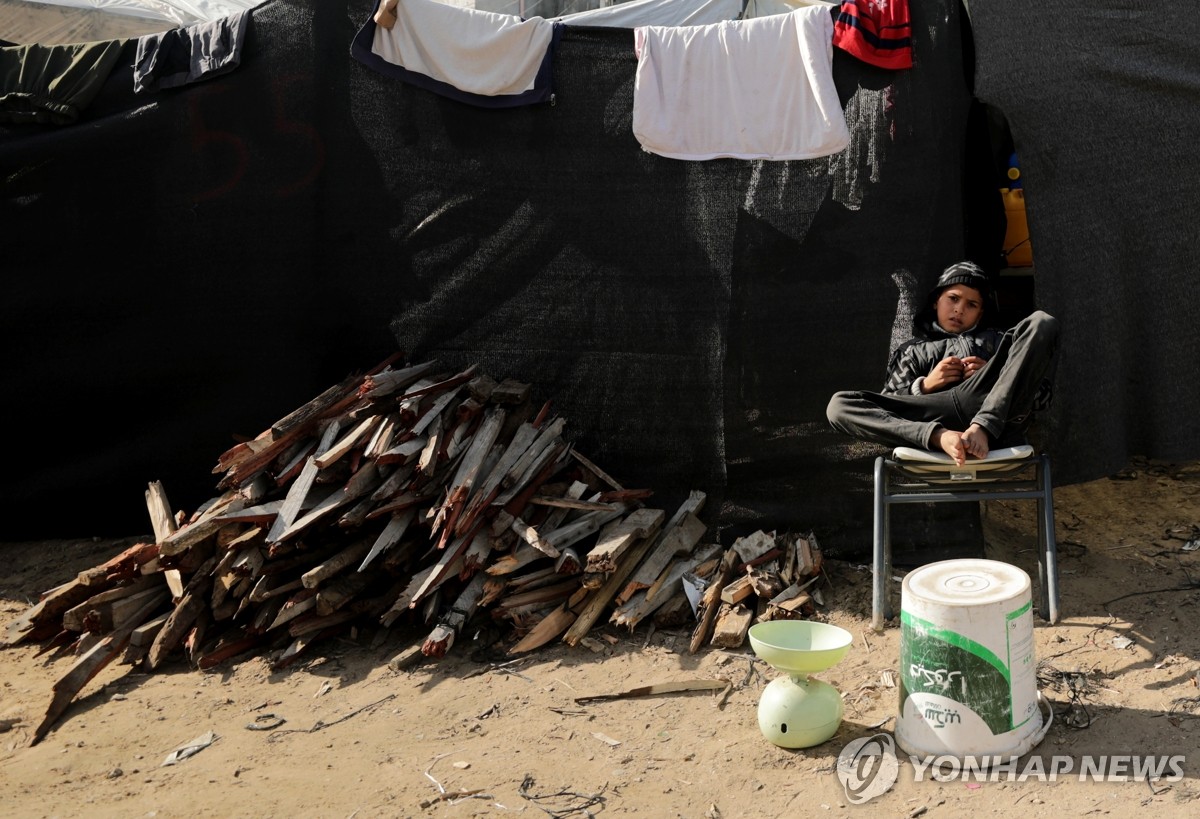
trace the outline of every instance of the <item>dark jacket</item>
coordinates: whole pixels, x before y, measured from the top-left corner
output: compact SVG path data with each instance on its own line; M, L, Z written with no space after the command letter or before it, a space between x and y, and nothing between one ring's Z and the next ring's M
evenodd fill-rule
M900 346L892 355L888 365L887 380L882 392L886 394L912 394L920 392L914 386L917 379L928 375L939 361L951 355L960 357L977 356L987 361L994 353L1003 333L992 327L980 327L958 334L947 333L931 320L922 328L926 338L915 338Z

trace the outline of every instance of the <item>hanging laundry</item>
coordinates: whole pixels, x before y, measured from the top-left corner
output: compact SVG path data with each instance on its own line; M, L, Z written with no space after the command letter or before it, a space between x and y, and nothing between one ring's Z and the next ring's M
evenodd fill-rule
M635 50L638 58L633 101L633 132L645 151L687 161L726 158L782 160L809 159L837 153L849 143L849 134L832 76L832 20L828 6L812 6L781 15L689 27L646 26L635 28Z
M701 25L736 19L742 12L743 0L627 0L616 4L561 15L551 19L575 26L633 28L639 25Z
M378 72L463 102L485 107L509 107L547 101L552 97L552 62L554 49L561 32L561 24L536 17L525 21L519 17L449 5L432 0L384 0L383 13L375 15L364 24L352 42L351 56Z
M138 39L134 68L134 89L136 93L143 93L190 84L230 72L239 67L250 20L250 11L246 10L223 18L144 36Z
M127 40L111 40L77 44L44 46L36 44L0 48L0 122L17 124L28 123L67 125L75 123L97 95L115 67Z
M833 42L835 46L869 64L888 69L904 69L912 67L912 36L908 0L842 0L835 24Z

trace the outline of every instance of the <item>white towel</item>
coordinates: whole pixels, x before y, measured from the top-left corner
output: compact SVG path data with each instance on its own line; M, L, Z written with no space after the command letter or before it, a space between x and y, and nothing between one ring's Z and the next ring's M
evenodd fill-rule
M554 23L539 17L523 20L516 16L447 5L433 0L400 0L396 9L397 21L390 30L377 25L371 51L387 62L447 84L461 91L486 96L518 94L532 89L553 37Z
M634 91L633 132L645 151L686 161L726 158L781 160L809 159L840 152L849 142L849 132L832 78L832 20L828 6L810 6L789 13L747 20L683 27L642 26L635 29L635 48L638 60Z

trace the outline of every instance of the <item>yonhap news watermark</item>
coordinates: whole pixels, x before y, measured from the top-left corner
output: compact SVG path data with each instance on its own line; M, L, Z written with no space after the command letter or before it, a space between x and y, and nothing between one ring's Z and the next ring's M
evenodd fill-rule
M1171 783L1184 779L1185 755L1136 755L1124 754L1072 756L1068 755L1035 755L1017 756L995 755L964 756L904 754L903 760L911 765L913 781L952 782L1049 782L1073 779L1080 781L1107 782L1144 781ZM899 779L901 761L892 736L885 732L851 741L840 752L837 763L837 775L843 786L848 800L853 804L862 804L887 792Z

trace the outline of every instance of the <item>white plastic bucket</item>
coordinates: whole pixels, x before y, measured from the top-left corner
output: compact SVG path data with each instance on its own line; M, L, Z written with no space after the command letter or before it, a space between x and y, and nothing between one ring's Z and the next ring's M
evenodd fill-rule
M900 690L900 713L895 732L896 743L909 754L922 756L979 757L987 756L1010 757L1025 754L1046 735L1038 702L1030 577L1023 570L1006 563L980 559L938 561L911 571L903 580L901 609Z

